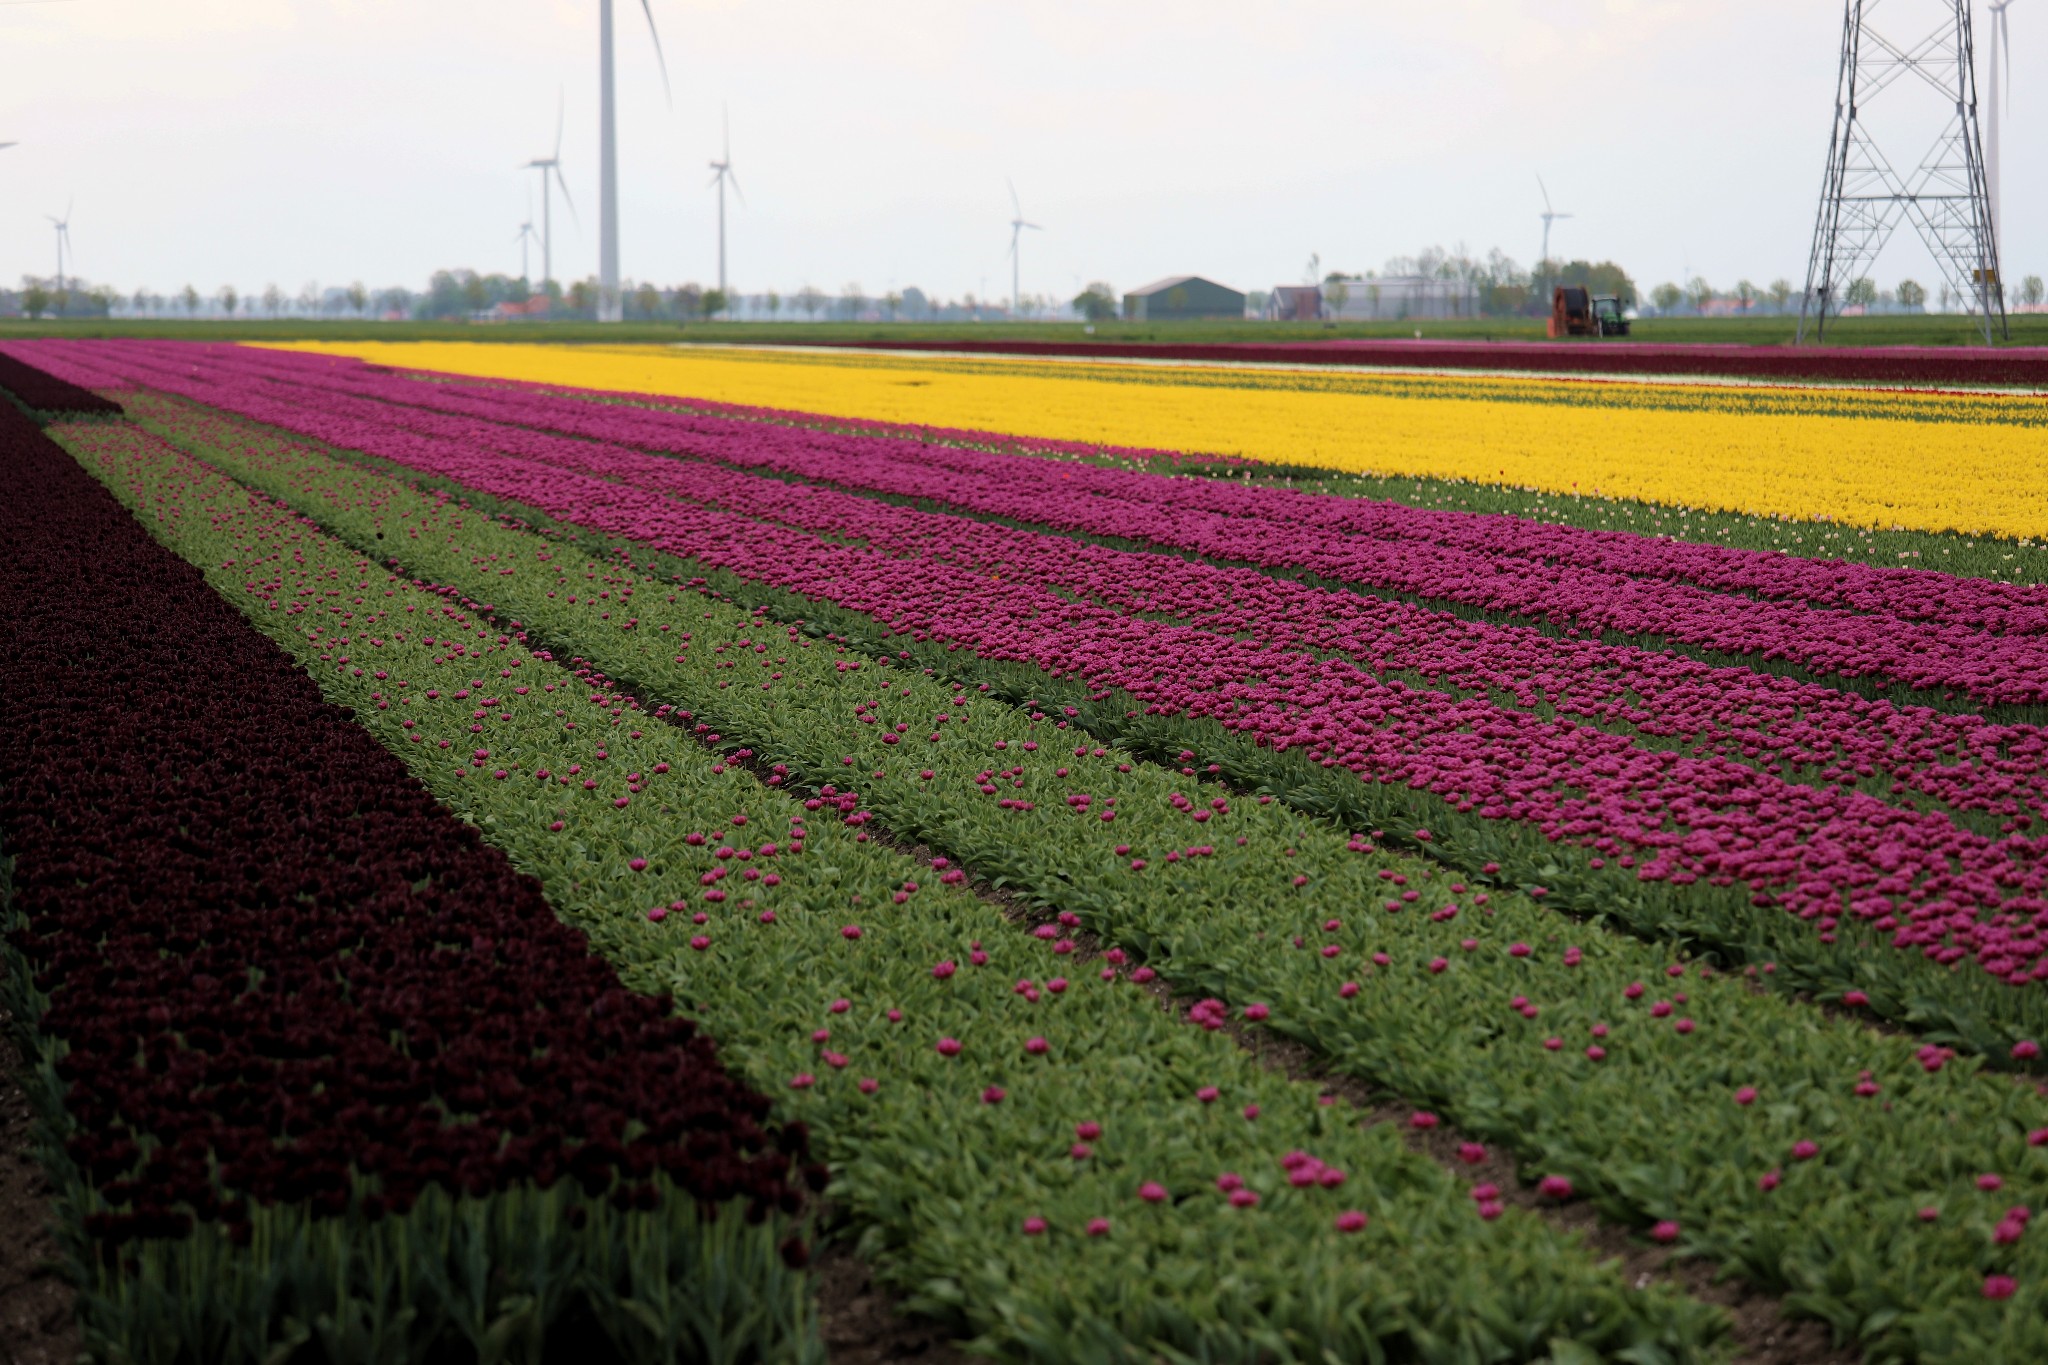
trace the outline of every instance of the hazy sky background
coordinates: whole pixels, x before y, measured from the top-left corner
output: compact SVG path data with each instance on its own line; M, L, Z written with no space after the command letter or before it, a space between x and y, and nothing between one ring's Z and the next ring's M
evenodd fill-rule
M1552 254L1618 259L1643 286L1700 273L1718 286L1803 277L1832 105L1842 8L1836 0L1122 0L653 0L675 93L668 106L637 0L619 0L622 273L666 284L716 279L714 194L706 187L723 105L731 107L733 161L748 202L729 205L731 280L739 290L921 286L930 294L1008 296L1008 175L1042 231L1025 235L1023 290L1065 296L1097 277L1124 289L1170 273L1199 272L1247 289L1300 280L1312 251L1327 269L1364 270L1431 244L1500 247L1526 266L1539 252L1539 171L1560 211ZM0 280L54 268L50 214L72 200L78 272L126 289L365 283L419 286L441 266L514 272L534 174L515 168L552 145L558 87L567 92L563 161L581 226L556 203L556 277L596 271L597 0L0 0L0 139L23 143L0 153ZM2032 53L2048 49L2048 2L2012 9L2019 75L2004 133L2006 274L2048 273L2048 92ZM1917 240L1901 234L1875 273L1938 282ZM1889 0L1881 12L1902 36L1934 27L1939 0ZM1980 81L1989 41L1979 17Z

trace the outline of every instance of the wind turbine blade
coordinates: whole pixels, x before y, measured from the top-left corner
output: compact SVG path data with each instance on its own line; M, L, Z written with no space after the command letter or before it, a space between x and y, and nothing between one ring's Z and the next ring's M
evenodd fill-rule
M1022 222L1020 227L1036 230L1043 230L1042 225L1029 222Z
M706 188L714 187L719 183L722 174L722 170L716 170L711 180L706 182Z
M2005 76L2002 89L2005 112L2009 115L2010 109L2011 77L2010 56L2010 40L2007 13L2010 0L2007 6L2000 6L1997 12L1999 46L2003 55Z
M1539 182L1539 189L1544 200L1546 213L1550 213L1553 209L1547 195L1547 189L1544 185L1542 178L1539 173L1537 177Z
M1013 202L1013 213L1016 218L1021 219L1021 207L1012 181L1006 176L1006 184Z
M666 70L665 61L659 36L652 13L650 0L641 0L654 45L664 85L665 98L672 110L673 103L669 80Z
M746 202L745 197L739 185L737 178L728 164L725 173L736 195L743 206Z
M13 146L18 145L18 143L14 141L10 141L6 142L0 142L0 149L4 149Z
M580 228L580 216L577 215L569 189L557 163L552 166L557 182L573 220Z
M728 106L722 102L721 111L723 153L722 160L728 164L730 163L729 112Z

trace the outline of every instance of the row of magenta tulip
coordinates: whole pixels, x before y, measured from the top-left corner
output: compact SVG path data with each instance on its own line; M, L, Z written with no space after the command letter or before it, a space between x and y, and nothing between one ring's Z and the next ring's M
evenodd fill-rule
M224 381L210 395L225 404L585 527L684 555L768 586L853 610L901 634L1086 682L1090 700L1118 688L1147 713L1202 722L1203 747L1246 777L1270 766L1245 756L1284 751L1373 779L1349 786L1337 804L1364 824L1437 830L1433 851L1475 874L1487 862L1561 892L1563 903L1740 952L1789 960L1801 986L1864 991L1886 1012L1951 1031L1956 1041L1994 1055L2043 1032L2048 944L2032 930L2048 871L2016 829L2001 838L1855 790L1760 772L1725 757L1652 750L1593 727L1384 680L1349 660L1203 630L1076 598L1063 587L987 573L970 546L994 530L963 522L944 553L916 557L852 542L902 516L947 521L829 492L557 437L570 469L322 410L318 394L304 406ZM1562 857L1558 842L1589 846L1590 857ZM1971 956L1976 969L1948 970Z
M803 641L762 611L691 593L672 603L626 566L302 446L262 442L251 428L206 447L225 469L288 500L355 544L457 587L650 693L835 800L837 780L858 782L841 819L880 821L1129 951L1184 991L1216 998L1189 1017L1208 1028L1238 1012L1310 1043L1342 1069L1436 1104L1470 1132L1518 1151L1527 1168L1598 1200L1605 1211L1726 1264L1891 1350L1949 1359L1944 1341L1993 1340L2018 1353L2048 1348L2048 1328L2005 1305L2048 1292L2048 1251L2015 1234L2048 1186L2048 1106L2034 1093L1940 1047L1881 1035L1597 927L1575 924L1526 896L1456 879L1290 810L1092 742L1073 716L1000 707L930 671Z
M662 1344L804 1355L814 1337L805 1282L777 1252L798 1260L804 1130L768 1124L769 1101L724 1071L706 1037L651 999L631 994L501 855L432 801L395 761L24 417L0 406L0 635L0 845L9 850L5 1003L22 1030L86 1341L96 1355L137 1362L277 1359L319 1318L369 1359L487 1349L494 1337L538 1338L566 1318L599 1322L629 1360L672 1359ZM731 1289L727 1303L695 1317L676 1300L713 1262ZM393 1273L417 1286L404 1321L384 1299ZM351 573L332 581L353 597L366 586ZM474 1265L492 1281L454 1288Z
M364 556L131 428L93 425L66 432L73 450L185 555L310 671L447 804L542 881L553 904L637 985L715 1023L727 1062L782 1093L836 1167L832 1199L864 1228L885 1279L917 1294L918 1305L1011 1357L1058 1361L1137 1351L1235 1356L1260 1346L1367 1360L1399 1340L1428 1360L1457 1360L1478 1329L1490 1355L1529 1361L1567 1338L1604 1357L1633 1349L1704 1360L1725 1327L1719 1313L1666 1291L1634 1292L1534 1214L1481 1217L1467 1187L1379 1127L1260 1067L1224 1036L1188 1027L1160 1009L1119 953L1083 964L1066 929L1034 935L969 894L943 858L917 862L871 836L856 795L833 786L805 801L783 791L789 771L745 750L723 758L690 737L690 713L644 708L589 668L566 669L441 595L374 570ZM665 645L721 681L744 659L747 680L827 655L807 636L691 597L673 604ZM499 548L476 520L450 508L448 552L464 564ZM670 593L579 559L574 568L626 602Z
M2048 700L2048 590L1912 569L1885 569L1553 526L1507 517L1428 511L1391 504L1078 464L943 445L905 449L905 442L586 403L499 387L488 391L377 374L355 362L244 349L212 361L220 375L415 406L419 412L389 415L427 433L464 439L460 422L432 422L429 410L869 487L975 512L1359 586L1369 591L1629 643L1649 642L1777 668L1789 666L1874 695L1917 688L1927 701L2031 714ZM145 364L171 365L174 354L148 354Z

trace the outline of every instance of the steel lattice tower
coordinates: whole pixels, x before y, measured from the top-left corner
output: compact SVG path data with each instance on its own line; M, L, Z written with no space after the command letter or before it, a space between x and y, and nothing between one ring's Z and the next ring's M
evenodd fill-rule
M1975 301L1987 344L2007 325L1979 129L1969 0L1941 0L1931 6L1940 17L1932 32L1909 46L1895 43L1871 28L1870 17L1883 0L1847 0L1833 126L1797 335L1804 342L1810 315L1816 340L1823 334L1830 314L1839 314L1842 291L1867 274L1900 221L1910 221L1930 250L1954 294ZM1894 99L1915 95L1935 108L1950 110L1942 133L1913 169L1900 173L1877 146L1860 115L1874 97L1901 83ZM1909 18L1905 5L1894 5L1887 17ZM1908 0L1922 10L1929 0Z

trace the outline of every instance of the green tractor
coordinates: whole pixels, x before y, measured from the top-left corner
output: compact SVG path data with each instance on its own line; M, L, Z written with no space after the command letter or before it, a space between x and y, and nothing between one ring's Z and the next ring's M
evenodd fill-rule
M1593 337L1628 336L1631 322L1624 314L1617 295L1591 295L1584 287L1559 285L1554 288L1552 316L1548 326L1549 337L1589 336Z

